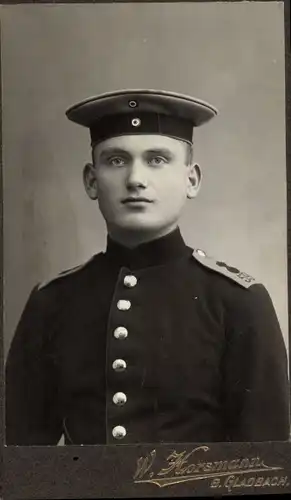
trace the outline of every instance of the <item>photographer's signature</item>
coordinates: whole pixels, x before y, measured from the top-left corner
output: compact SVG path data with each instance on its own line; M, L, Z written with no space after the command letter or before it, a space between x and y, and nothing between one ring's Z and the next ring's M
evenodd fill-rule
M285 488L290 486L289 479L283 472L283 467L266 465L260 457L246 457L230 460L225 460L209 461L207 456L210 449L208 446L199 446L189 452L183 451L178 453L175 449L166 459L165 467L159 468L156 467L157 457L157 453L154 448L146 457L140 457L137 461L136 470L133 478L135 483L151 483L161 487L169 486L190 481L199 480L210 480L210 487L214 489L217 488L226 488L229 492L236 488L245 488L280 487Z

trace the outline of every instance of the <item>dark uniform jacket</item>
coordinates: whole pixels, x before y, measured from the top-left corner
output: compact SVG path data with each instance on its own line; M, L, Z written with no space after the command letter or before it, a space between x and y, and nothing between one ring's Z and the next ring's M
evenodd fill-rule
M56 445L63 433L67 444L116 444L135 443L287 440L289 433L288 384L286 350L272 302L265 288L249 276L186 246L178 229L171 234L133 250L127 249L109 239L106 252L95 255L88 263L33 289L12 342L6 366L6 443L20 445ZM122 439L115 439L113 429L121 425L127 433Z

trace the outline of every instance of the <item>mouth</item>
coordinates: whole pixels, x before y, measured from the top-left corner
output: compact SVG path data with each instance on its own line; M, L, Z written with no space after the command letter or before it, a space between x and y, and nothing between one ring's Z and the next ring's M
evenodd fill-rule
M125 204L133 204L148 203L152 203L152 200L148 199L144 197L135 197L131 196L122 200L122 203Z

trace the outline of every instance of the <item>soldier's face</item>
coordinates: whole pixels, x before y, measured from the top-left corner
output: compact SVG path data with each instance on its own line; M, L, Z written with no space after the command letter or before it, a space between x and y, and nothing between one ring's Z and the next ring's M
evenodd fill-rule
M84 172L84 181L88 195L93 199L98 199L99 206L108 228L112 232L119 230L130 231L151 231L156 233L169 231L176 226L187 198L194 198L198 192L200 183L200 168L189 161L189 148L186 143L169 137L158 135L133 135L110 138L95 146L93 153L93 165L86 165Z

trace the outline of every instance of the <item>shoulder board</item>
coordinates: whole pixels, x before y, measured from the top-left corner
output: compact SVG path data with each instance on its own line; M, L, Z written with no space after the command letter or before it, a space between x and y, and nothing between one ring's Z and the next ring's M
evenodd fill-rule
M77 272L82 269L86 266L92 261L94 257L91 257L89 260L82 264L69 269L61 272L57 275L39 284L37 288L40 290L48 285L53 282L57 280Z
M225 276L245 288L250 288L253 284L258 283L255 278L244 272L242 272L238 269L223 262L217 260L207 255L203 250L199 249L194 249L193 253L193 257L204 266Z

